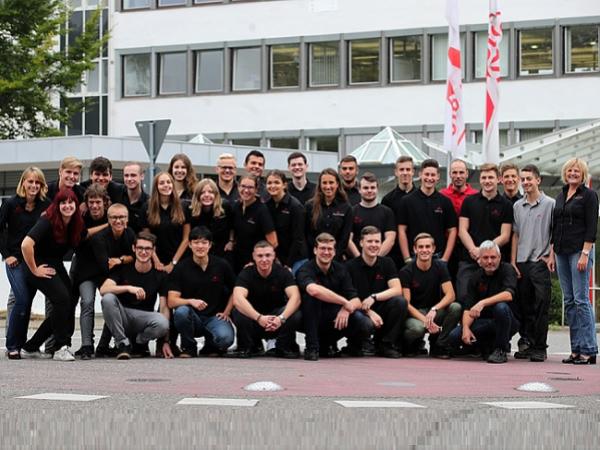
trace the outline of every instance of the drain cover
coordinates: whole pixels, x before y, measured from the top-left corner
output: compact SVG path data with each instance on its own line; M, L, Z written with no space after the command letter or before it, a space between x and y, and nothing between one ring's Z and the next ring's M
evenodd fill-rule
M539 382L530 382L520 386L516 388L516 390L528 392L557 392L557 389L545 383Z
M150 383L167 382L171 381L170 379L154 378L131 378L133 379L129 379L125 380L128 382L139 383Z
M582 381L582 379L578 377L549 377L549 380L564 381Z
M279 391L283 390L283 387L273 382L269 381L260 381L248 385L244 387L244 390L251 391Z

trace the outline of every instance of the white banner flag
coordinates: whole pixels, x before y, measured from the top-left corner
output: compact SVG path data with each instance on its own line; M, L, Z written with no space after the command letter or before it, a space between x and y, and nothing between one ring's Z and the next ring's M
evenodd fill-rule
M461 59L460 40L459 21L458 0L446 0L446 16L449 25L448 42L448 53L446 95L446 104L444 134L444 149L450 153L456 158L464 157L465 153L465 129L463 115L461 71Z
M499 94L500 68L500 43L502 39L502 34L501 13L499 9L498 0L489 0L488 47L486 65L486 85L485 108L485 116L483 138L483 146L482 151L484 162L495 163L499 163L499 133L498 116Z

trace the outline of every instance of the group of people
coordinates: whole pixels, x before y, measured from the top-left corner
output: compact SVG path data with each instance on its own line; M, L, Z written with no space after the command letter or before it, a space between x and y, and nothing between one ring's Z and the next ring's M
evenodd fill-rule
M444 359L457 355L480 355L491 364L507 362L512 337L519 332L517 358L540 362L547 358L548 315L551 293L551 272L558 271L571 338L571 354L563 363L595 365L597 349L594 314L588 299L588 285L598 218L598 196L585 185L589 177L586 163L574 157L562 166L563 189L555 200L540 191L541 177L538 167L485 164L479 167L479 192L468 185L468 167L462 159L451 162L449 187L437 191L441 171L437 160L424 160L418 169L419 187L414 185L416 168L411 157L401 156L395 164L396 187L379 202L378 179L371 173L358 174L358 163L352 155L342 158L337 169L322 170L316 183L308 182L306 156L298 151L288 156L290 178L281 170L265 171L265 156L255 149L245 157L243 174L237 178L237 161L231 153L218 156L215 178L198 179L191 162L185 154L174 155L167 171L155 175L149 196L142 188L144 173L140 162L125 164L122 184L112 179L112 163L100 156L90 164L90 180L79 183L83 163L71 156L61 162L57 182L47 183L41 170L31 166L23 172L15 195L1 204L0 229L6 234L0 245L10 285L6 346L8 359L47 358L63 361L113 356L122 359L149 355L148 342L157 339L156 355L168 358L218 355L245 358L266 354L284 358L301 357L295 333L305 333L304 359L376 355L389 358L425 354ZM28 329L32 300L38 289L46 296L46 319L28 340ZM94 343L95 297L99 290L105 325L96 347ZM81 348L73 355L71 345L77 304L80 308ZM69 274L62 262L73 255ZM337 342L344 336L347 344L341 351ZM237 350L228 351L237 336ZM204 337L203 347L198 350L198 337Z

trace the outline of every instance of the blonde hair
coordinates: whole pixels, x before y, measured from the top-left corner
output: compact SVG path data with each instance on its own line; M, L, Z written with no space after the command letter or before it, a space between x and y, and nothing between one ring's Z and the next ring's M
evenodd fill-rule
M16 193L19 197L26 198L26 190L24 184L25 180L28 176L32 174L36 176L41 185L40 190L37 195L38 199L45 200L48 189L44 174L40 169L34 166L30 166L25 169L22 174L16 189Z
M567 170L572 167L575 166L581 171L582 175L582 184L585 184L587 181L589 176L589 172L587 163L583 160L579 158L572 158L565 162L566 163L562 166L561 173L562 182L567 183L566 174Z
M60 169L71 168L77 168L82 169L83 165L81 161L77 158L73 156L68 156L70 157L65 157L62 161L61 160Z
M234 165L238 166L237 165L236 159L234 155L230 153L222 153L224 154L220 154L217 159L217 164L222 161L225 160L232 160L234 164Z
M148 206L147 215L149 225L155 227L160 226L160 195L158 191L158 181L161 176L167 176L171 181L173 188L169 201L171 208L171 221L176 224L181 225L185 223L185 215L179 198L175 190L175 184L172 176L167 172L161 172L154 177L151 194Z
M216 184L211 178L205 178L198 182L194 190L190 206L192 217L199 217L202 212L202 205L200 199L204 187L209 186L215 197L213 204L213 217L221 217L224 213L224 209L222 205L223 200Z

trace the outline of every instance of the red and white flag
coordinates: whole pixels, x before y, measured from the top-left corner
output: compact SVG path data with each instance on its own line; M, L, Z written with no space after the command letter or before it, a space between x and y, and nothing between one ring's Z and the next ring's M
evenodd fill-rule
M489 0L488 51L487 49L486 72L485 119L483 137L483 147L482 151L484 162L493 163L499 163L499 130L498 117L499 95L500 67L500 43L502 39L502 32L501 13L499 9L498 0Z
M464 157L465 153L465 128L463 116L462 90L461 71L461 57L460 40L459 21L458 0L446 0L446 16L449 25L448 42L448 60L447 69L446 102L444 133L444 149L451 154L454 158Z

